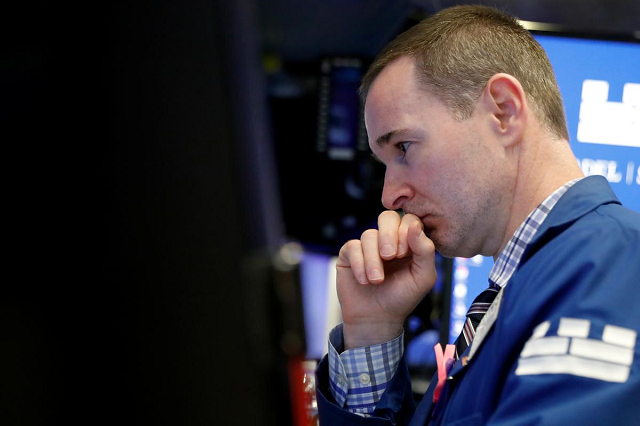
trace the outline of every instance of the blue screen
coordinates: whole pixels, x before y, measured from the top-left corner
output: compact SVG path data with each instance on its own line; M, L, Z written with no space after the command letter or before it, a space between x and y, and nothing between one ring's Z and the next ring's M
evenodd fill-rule
M599 174L606 177L622 204L636 211L640 211L640 47L638 43L584 39L545 35L534 36L546 51L553 66L565 106L571 147L585 175ZM467 310L475 297L488 286L488 276L493 263L493 258L478 256L472 259L454 258L450 331L449 341L453 342L461 331Z
M302 290L302 297L307 350L306 359L321 359L327 351L328 331L328 316L330 308L330 301L329 292L333 290L330 285L330 270L332 266L332 257L326 255L306 252L303 256L300 269Z
M493 264L493 258L478 255L470 259L462 258L455 258L453 264L451 306L449 334L449 343L453 343L461 332L466 317L466 313L476 296L488 287L488 279L489 273Z
M580 39L543 35L534 36L545 50L554 68L566 110L571 147L586 175L600 174L606 177L623 205L640 212L640 43Z

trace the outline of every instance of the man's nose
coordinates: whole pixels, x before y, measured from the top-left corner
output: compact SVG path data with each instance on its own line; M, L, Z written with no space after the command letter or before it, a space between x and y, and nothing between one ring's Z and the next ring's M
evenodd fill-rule
M382 203L386 209L395 210L402 208L405 202L413 197L413 191L411 187L400 179L399 177L387 169L385 176L384 185L382 195Z

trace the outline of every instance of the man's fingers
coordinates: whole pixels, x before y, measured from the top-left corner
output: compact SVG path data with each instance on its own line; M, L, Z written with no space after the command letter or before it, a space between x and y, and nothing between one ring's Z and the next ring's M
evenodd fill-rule
M366 275L364 257L360 240L350 240L342 246L339 255L337 265L338 268L350 268L355 279L361 284L368 284L369 282Z
M390 210L380 213L378 219L378 247L380 256L386 260L392 259L396 257L398 253L398 231L401 220L399 215L395 211Z
M384 270L382 260L380 256L378 240L379 238L379 232L373 229L369 229L364 232L361 237L362 251L364 255L364 259L366 274L368 281L374 284L381 283L384 279Z
M397 257L401 258L406 256L410 251L408 239L408 232L411 225L414 224L422 229L423 225L418 217L412 214L405 214L402 218L398 231L398 235L399 241L398 245L399 249L397 255Z
M433 243L426 236L422 230L423 226L419 218L411 214L405 215L401 218L394 210L381 213L378 219L379 230L371 229L365 231L359 240L352 240L348 242L341 248L337 268L350 268L355 279L362 284L379 284L385 280L383 261L389 261L395 258L401 258L413 253L414 257L412 262L415 266L415 273L426 274L434 267Z
M430 290L435 283L437 276L435 265L435 247L432 241L424 233L422 224L414 222L409 225L407 237L408 244L413 256L413 262L411 271L414 276L415 282L428 286L428 288L424 288L425 292Z

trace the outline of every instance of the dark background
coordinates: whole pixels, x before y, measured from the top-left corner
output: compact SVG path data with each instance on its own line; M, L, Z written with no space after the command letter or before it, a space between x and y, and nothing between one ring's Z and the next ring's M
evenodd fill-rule
M328 252L378 214L381 170L360 157L352 165L329 163L315 151L319 64L322 57L360 57L365 63L400 30L455 1L344 1L244 0L235 2L198 0L193 2L138 2L87 9L29 4L19 11L5 14L4 39L8 47L2 61L3 115L6 121L5 160L8 266L2 298L2 424L112 423L195 424L288 424L282 349L277 338L283 328L278 311L279 303L267 289L272 284L266 256L289 237ZM550 1L484 1L498 5L526 20L558 24L569 30L629 38L640 35L640 6L633 0ZM371 177L366 200L341 200L343 177L360 167L359 177ZM346 209L356 216L356 227L331 236L322 233L330 219L339 227ZM273 90L282 82L297 91L285 97ZM243 271L258 271L264 283L243 279Z

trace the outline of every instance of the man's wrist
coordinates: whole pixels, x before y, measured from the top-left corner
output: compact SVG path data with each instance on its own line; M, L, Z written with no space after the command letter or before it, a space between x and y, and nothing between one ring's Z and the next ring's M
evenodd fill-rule
M381 323L371 322L364 324L350 324L345 322L343 328L344 350L354 349L359 347L370 346L390 341L395 339L402 334L403 328L403 323L391 323L383 322Z

